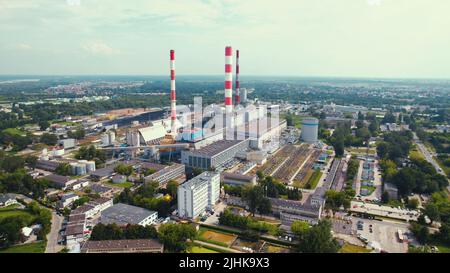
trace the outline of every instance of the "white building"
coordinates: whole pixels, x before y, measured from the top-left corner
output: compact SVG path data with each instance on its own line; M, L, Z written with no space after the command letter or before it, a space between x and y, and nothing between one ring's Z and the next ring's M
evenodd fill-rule
M202 214L205 210L214 206L219 199L220 191L220 173L210 172L203 172L203 173L180 185L178 189L178 211L180 217L194 218Z
M0 207L6 207L11 205L16 204L18 203L14 195L12 194L0 194Z
M120 226L125 226L129 224L135 224L139 225L144 226L155 224L158 218L158 214L156 211L152 211L142 208L134 206L121 203L119 203L108 208L101 213L101 223L106 224L110 224L114 223Z

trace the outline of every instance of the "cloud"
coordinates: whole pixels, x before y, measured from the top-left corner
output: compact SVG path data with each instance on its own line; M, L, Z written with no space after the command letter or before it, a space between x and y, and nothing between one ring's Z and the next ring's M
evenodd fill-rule
M88 42L83 45L82 46L83 49L88 52L95 55L111 55L120 54L120 50L112 48L112 47L101 41L90 41L92 42Z
M32 46L28 44L22 43L20 43L16 45L16 48L22 50L28 50L32 49Z

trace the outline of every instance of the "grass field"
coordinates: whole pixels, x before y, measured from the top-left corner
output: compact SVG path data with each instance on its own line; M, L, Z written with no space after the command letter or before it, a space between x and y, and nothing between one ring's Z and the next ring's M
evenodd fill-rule
M420 159L424 160L425 158L423 154L417 149L417 146L414 146L410 151L409 155L411 159Z
M235 235L227 234L215 231L210 230L205 228L200 228L199 235L199 240L215 244L222 246L228 247L236 240L237 236Z
M6 133L10 135L17 135L22 136L26 134L26 133L16 128L8 128L3 130L3 133Z
M306 189L315 189L322 175L322 172L319 170L315 170L313 174L309 179L305 186Z
M34 218L35 217L28 212L20 209L17 209L17 206L11 206L4 208L0 209L0 220L1 220L8 217L17 216L22 216L27 219L27 222L32 222Z
M106 182L105 184L109 186L124 188L129 188L133 186L134 184L131 182L118 183Z
M372 251L364 247L360 246L353 245L345 243L341 249L338 251L341 253L369 253Z
M26 244L22 245L14 246L4 249L0 249L0 253L45 253L46 243L45 241L41 241L41 242Z
M200 246L192 246L189 252L190 253L220 253L218 252L213 250Z
M348 150L350 151L348 152L358 154L364 154L368 153L369 155L373 155L377 152L376 151L375 149L370 149L370 147L367 151L367 148L353 148Z

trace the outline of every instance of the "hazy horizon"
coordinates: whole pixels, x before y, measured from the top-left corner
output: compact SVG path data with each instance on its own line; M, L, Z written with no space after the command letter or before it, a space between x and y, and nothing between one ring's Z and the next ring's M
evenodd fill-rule
M446 14L450 8L450 0L348 0L344 2L328 0L267 1L263 0L193 1L136 0L132 3L116 0L0 0L0 76L166 76L169 71L169 49L175 49L177 76L223 76L224 48L227 44L240 51L241 78L250 77L339 78L371 79L440 80L450 79L450 37L450 17Z

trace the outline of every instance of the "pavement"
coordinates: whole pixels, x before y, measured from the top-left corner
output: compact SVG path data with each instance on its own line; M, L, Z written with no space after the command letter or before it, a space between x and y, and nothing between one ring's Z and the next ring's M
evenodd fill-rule
M402 242L399 241L397 232L400 228L403 234L408 233L409 224L405 223L390 221L385 221L371 220L353 217L353 222L355 230L357 229L357 222L362 220L363 224L363 230L357 230L357 234L360 234L366 238L370 242L376 242L380 244L381 249L390 253L406 253L408 250L408 243L409 237L404 235L404 241ZM372 226L370 229L370 224ZM372 232L369 230L372 229Z
M381 173L378 160L375 160L374 169L374 185L376 188L369 196L365 196L361 198L372 200L376 199L381 200L382 190L382 182Z
M364 161L363 160L359 160L359 166L357 174L355 189L356 195L360 195L361 184L361 180L363 168Z
M56 253L63 249L65 247L63 246L58 244L58 238L59 232L61 228L64 217L57 215L56 212L52 211L52 221L51 230L49 234L47 236L47 244L46 248L45 253Z
M207 218L203 223L209 225L219 225L219 218L218 216L224 211L227 206L227 204L223 201L219 203L214 207L215 213Z

